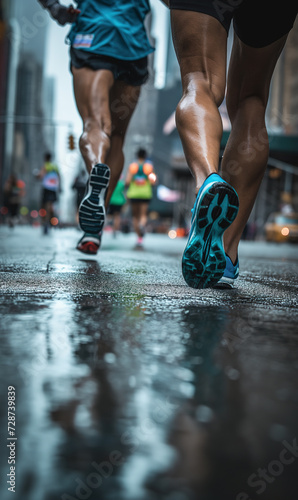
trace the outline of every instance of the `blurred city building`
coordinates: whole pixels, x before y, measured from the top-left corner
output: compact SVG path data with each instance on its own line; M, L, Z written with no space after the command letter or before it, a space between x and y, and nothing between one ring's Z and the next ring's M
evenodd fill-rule
M0 86L1 90L0 105L0 182L2 186L11 171L26 183L26 195L23 201L29 210L39 204L40 194L40 186L33 176L33 171L41 168L44 152L48 149L53 150L55 146L55 131L53 121L54 81L44 75L44 65L47 36L47 30L50 19L46 12L42 10L36 0L27 0L23 3L16 0L1 0L0 5L1 26L0 45Z

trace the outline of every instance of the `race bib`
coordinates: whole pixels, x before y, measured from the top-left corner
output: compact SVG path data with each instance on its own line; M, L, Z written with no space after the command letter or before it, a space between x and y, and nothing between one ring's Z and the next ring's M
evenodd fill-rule
M78 48L76 49L83 48L87 48L91 47L93 41L94 35L95 34L76 34L76 35L73 42L73 48Z
M59 187L59 178L58 174L54 171L48 173L44 176L42 184L44 188L45 188L52 191L57 191Z
M143 176L137 177L139 176L135 176L134 178L134 182L138 185L142 185L146 184L147 178Z

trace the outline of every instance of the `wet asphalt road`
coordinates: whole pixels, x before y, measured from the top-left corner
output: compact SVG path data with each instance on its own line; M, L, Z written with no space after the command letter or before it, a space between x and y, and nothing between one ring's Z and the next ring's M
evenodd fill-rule
M298 246L243 242L240 251L241 276L235 290L192 290L184 283L180 268L181 256L186 240L182 239L172 241L165 235L146 235L145 251L133 251L134 235L120 235L116 240L106 233L100 255L89 258L73 249L80 234L75 230L56 230L49 237L41 237L40 230L18 227L12 231L1 227L1 352L0 356L1 370L1 499L44 500L297 500L298 496ZM14 386L16 394L16 440L9 439L7 420L7 386ZM16 453L15 494L7 490L10 470L9 460Z

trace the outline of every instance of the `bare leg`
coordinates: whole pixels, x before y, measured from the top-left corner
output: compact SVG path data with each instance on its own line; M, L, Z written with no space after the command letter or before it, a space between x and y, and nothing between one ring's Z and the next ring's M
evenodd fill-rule
M196 183L197 192L208 175L218 171L220 145L222 134L222 122L218 108L224 97L226 64L226 50L227 32L215 18L201 13L178 10L171 10L171 17L173 40L180 67L183 90L183 95L176 111L176 121L188 165L193 173Z
M105 163L110 167L111 175L106 198L107 207L111 196L123 169L124 162L123 147L126 132L140 95L140 87L129 85L121 81L115 81L112 73L107 70L94 71L88 68L77 69L72 67L75 96L78 110L83 120L83 133L80 139L80 149L88 171L97 163Z
M145 202L140 204L140 215L139 224L141 228L145 229L147 223L148 213L148 202Z
M232 260L236 262L238 246L242 233L248 219L267 165L269 148L267 131L265 124L265 112L268 99L270 82L274 68L286 40L286 36L264 48L252 48L242 43L235 34L228 76L227 97L227 105L232 127L231 133L223 156L222 167L223 176L237 191L240 204L238 215L230 227L224 233L225 250Z
M79 69L72 67L74 91L77 107L83 121L83 132L80 139L80 149L88 171L89 173L93 166L98 163L105 163L106 158L110 147L110 140L112 128L110 108L109 105L109 98L110 90L114 83L114 78L112 72L105 70L94 71L88 68L83 68Z
M45 225L46 225L50 226L50 221L53 216L53 206L52 202L49 201L45 203L45 207L46 213L44 220L45 220Z
M111 91L110 98L110 102L112 125L110 148L105 162L111 167L111 176L105 204L108 206L111 196L122 172L124 164L123 148L126 132L140 95L140 87L128 85L121 81L116 81Z
M121 221L121 212L117 212L113 214L112 218L112 222L111 223L113 228L113 232L115 235L117 231L120 231Z
M114 232L116 232L120 230L121 220L121 213L119 212L114 214L113 223L113 228Z
M140 229L141 208L141 203L139 202L133 202L132 204L131 202L132 218L133 226L134 230L138 237L142 237L142 235Z

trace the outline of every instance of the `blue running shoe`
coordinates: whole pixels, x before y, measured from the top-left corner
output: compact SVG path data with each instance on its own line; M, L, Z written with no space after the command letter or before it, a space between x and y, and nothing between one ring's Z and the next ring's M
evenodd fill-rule
M235 265L234 266L229 256L226 255L226 265L223 276L220 279L214 286L214 288L223 289L231 289L234 287L234 283L237 278L238 278L239 272L239 262L238 258L237 261Z
M210 287L217 283L223 275L226 265L225 253L223 247L222 237L224 232L234 220L238 212L239 205L238 196L235 190L217 174L211 174L206 179L199 191L192 212L191 228L188 241L182 259L182 270L183 276L187 284L193 288L203 288Z
M108 187L110 178L110 170L108 166L104 164L97 164L92 168L86 188L86 193L79 207L79 225L84 232L90 234L97 234L102 230L105 220L105 199L106 191Z

